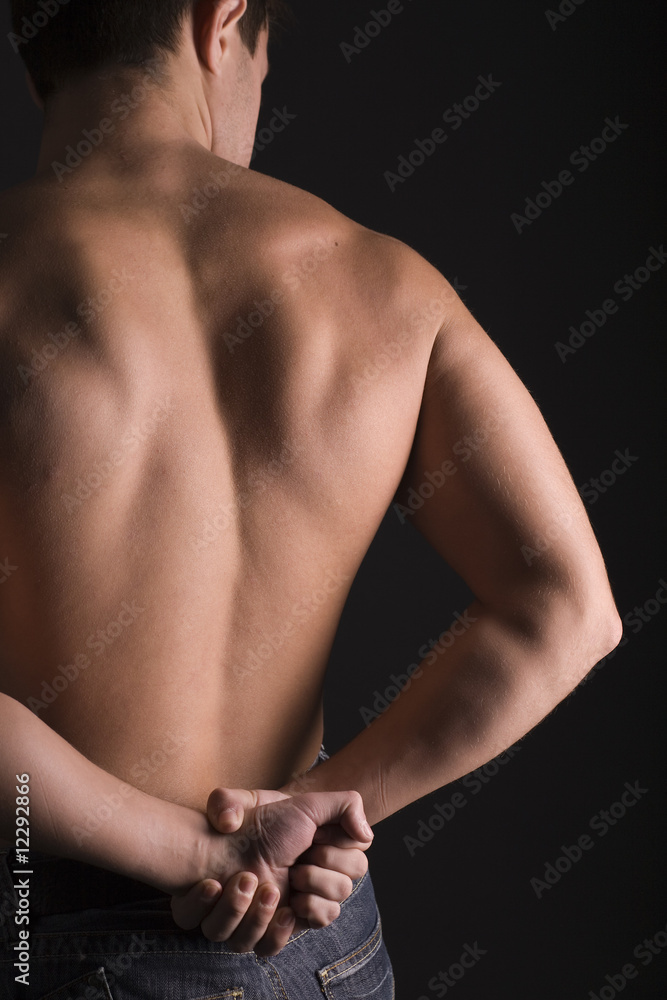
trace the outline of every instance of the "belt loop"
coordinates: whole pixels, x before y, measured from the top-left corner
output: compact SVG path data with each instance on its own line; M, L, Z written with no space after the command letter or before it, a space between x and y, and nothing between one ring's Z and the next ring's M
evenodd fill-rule
M0 851L0 944L6 948L19 940L18 927L15 920L18 907L18 901L14 885L14 877L11 870L10 856L12 852L5 849Z

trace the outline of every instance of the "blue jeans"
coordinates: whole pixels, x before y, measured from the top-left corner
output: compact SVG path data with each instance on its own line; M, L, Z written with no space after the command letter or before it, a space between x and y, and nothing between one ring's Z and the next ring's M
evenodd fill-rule
M313 1000L394 999L394 980L369 872L355 883L351 896L342 904L340 917L327 928L294 933L278 957L260 958L254 953L234 953L227 944L208 941L199 929L185 932L176 926L171 915L170 897L140 882L89 865L30 851L30 875L16 874L13 851L0 853L0 886L2 901L0 920L0 1000L186 1000ZM19 905L13 885L26 877L29 881L30 924L17 925L13 912ZM20 927L29 929L29 986L14 981L21 973Z

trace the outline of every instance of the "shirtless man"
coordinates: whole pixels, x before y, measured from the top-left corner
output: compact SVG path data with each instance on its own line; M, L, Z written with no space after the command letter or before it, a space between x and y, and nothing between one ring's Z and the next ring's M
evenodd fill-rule
M478 767L531 730L616 646L622 630L598 546L574 483L533 399L444 277L402 242L361 227L316 197L248 169L267 66L267 4L261 0L118 0L96 5L70 0L27 43L16 43L47 114L36 176L0 198L0 523L8 578L0 589L0 835L10 849L14 836L17 777L29 774L31 847L177 895L173 916L245 976L237 962L255 945L275 963L288 996L319 996L333 975L352 973L356 954L379 998L391 994L379 929L359 922L363 892L371 885L359 860L371 838L363 829ZM303 777L322 742L322 691L328 655L352 581L391 502L402 503L414 525L460 575L476 596L467 613L472 625L371 727ZM288 992L289 968L305 969L311 956L321 984ZM273 879L281 898L262 909L259 889ZM239 896L243 869L255 873L256 895ZM13 0L15 31L33 2ZM89 818L111 803L92 836ZM322 930L295 930L294 915Z

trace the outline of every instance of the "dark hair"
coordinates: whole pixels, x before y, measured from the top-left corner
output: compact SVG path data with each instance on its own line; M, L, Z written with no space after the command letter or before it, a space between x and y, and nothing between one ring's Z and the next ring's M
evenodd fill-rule
M164 54L177 51L182 26L186 16L194 7L198 0L10 0L14 35L9 37L13 46L20 54L41 98L45 102L73 76L111 62L134 66L142 66ZM248 0L247 8L239 24L239 34L246 47L254 57L261 28L281 26L289 12L285 0Z

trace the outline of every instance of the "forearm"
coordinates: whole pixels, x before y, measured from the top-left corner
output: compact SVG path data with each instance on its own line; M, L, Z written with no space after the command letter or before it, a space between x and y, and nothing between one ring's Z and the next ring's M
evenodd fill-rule
M199 879L203 868L201 849L207 841L208 820L198 812L148 795L96 766L23 705L0 693L0 729L2 736L0 755L0 838L15 842L16 775L29 774L29 819L30 847L35 850L93 864L142 881L168 892L181 891Z
M331 759L318 766L308 777L308 791L355 789L362 795L368 820L373 825L421 797L474 770L517 741L542 720L563 699L606 652L604 635L598 638L589 630L567 635L566 620L561 621L564 633L559 637L553 627L531 636L514 629L475 602L469 608L469 617L477 619L463 635L451 635L452 642L445 651L429 653L411 683L380 717Z

